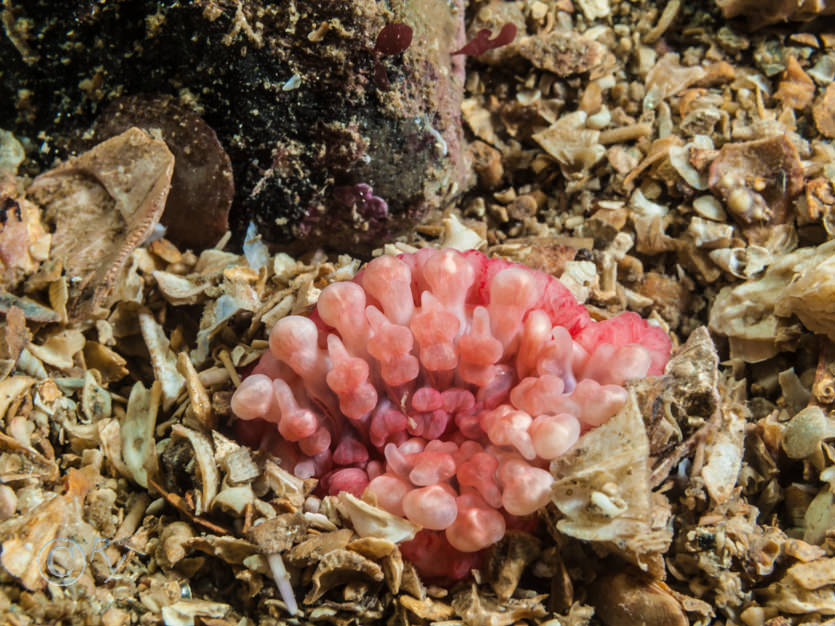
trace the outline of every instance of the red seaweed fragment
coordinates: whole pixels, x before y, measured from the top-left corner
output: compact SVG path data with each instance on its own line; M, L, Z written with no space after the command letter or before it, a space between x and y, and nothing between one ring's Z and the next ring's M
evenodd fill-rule
M384 56L390 56L404 52L411 45L413 34L413 29L409 26L403 23L391 23L384 27L380 32L377 37L374 50Z
M374 49L375 56L374 61L374 78L377 85L382 89L386 90L391 86L384 66L380 59L381 56L391 56L402 53L411 45L413 34L413 29L405 23L392 23L385 26L377 36Z
M493 39L489 39L492 33L489 29L480 29L475 36L460 49L451 54L456 55L461 54L471 56L478 56L492 49L506 45L510 43L514 40L517 33L517 27L512 23L506 23L502 28L498 35Z

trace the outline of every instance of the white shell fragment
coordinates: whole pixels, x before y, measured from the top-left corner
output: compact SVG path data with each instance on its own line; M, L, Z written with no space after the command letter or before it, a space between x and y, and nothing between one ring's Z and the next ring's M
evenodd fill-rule
M649 442L643 419L637 405L634 391L630 390L626 404L620 412L606 423L584 434L570 452L552 462L551 471L555 478L552 494L552 501L564 517L557 522L557 528L561 533L583 540L596 542L615 550L629 560L645 570L649 569L652 557L665 551L672 538L669 530L652 528L649 452Z
M340 492L336 498L336 505L339 513L350 521L354 529L360 537L376 537L396 543L413 539L421 527L403 518L395 516L380 508L369 504L347 492Z
M192 446L201 484L202 501L204 510L209 507L217 494L220 480L218 469L214 459L214 455L211 442L208 437L204 434L175 423L171 431L173 436L186 438Z
M143 338L150 354L155 377L161 386L163 407L165 411L170 408L185 385L185 378L177 371L176 357L169 347L169 342L161 325L157 323L149 311L143 310L138 314L139 323Z
M139 382L135 383L131 391L125 416L121 422L120 433L122 458L132 478L140 485L147 488L149 475L154 476L158 469L154 435L157 413L159 409L161 392L159 382L155 381L149 391Z
M486 244L486 240L473 230L463 225L454 214L453 214L443 220L444 230L442 237L441 246L445 248L451 248L462 252L471 249L480 249Z
M824 333L835 339L835 309L831 293L835 295L835 280L830 276L835 269L835 240L814 248L801 248L776 260L760 279L722 289L715 299L710 314L709 328L729 337L732 356L750 362L762 361L775 355L778 317L788 317L795 313L812 331Z
M745 424L749 413L742 404L723 404L720 410L720 419L719 428L713 432L712 439L708 441L706 462L701 473L706 489L713 500L720 504L724 502L730 497L737 482L741 467L744 450Z
M181 599L174 603L162 608L161 613L165 626L194 626L198 617L213 618L224 618L230 610L229 605L200 599Z
M580 177L599 161L606 154L606 149L599 141L600 131L585 128L586 114L582 111L577 111L561 117L547 129L531 136L547 153L559 162L564 175L568 178Z
M53 334L41 345L30 344L28 348L29 352L41 361L62 370L69 370L73 365L73 356L79 352L85 345L85 339L81 331L70 329L59 331Z

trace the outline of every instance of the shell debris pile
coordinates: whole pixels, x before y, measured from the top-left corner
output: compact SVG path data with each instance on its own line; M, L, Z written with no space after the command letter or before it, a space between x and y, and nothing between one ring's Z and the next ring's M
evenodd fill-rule
M267 626L385 624L620 626L633 623L766 626L825 625L835 617L835 335L831 302L835 229L835 36L823 20L747 30L745 19L722 15L750 12L751 2L482 0L469 3L465 39L514 24L515 41L467 61L462 112L476 184L400 239L385 240L368 260L311 251L295 256L266 248L253 228L242 246L225 236L207 249L179 248L158 229L161 201L173 174L159 135L130 130L42 172L35 153L60 149L49 136L15 134L0 115L0 610L0 622L20 626L40 624ZM404 407L397 406L395 368L368 368L376 398L415 423L352 424L353 402L369 402L368 388L342 384L352 371L350 331L327 343L328 330L350 319L327 319L328 299L341 290L365 289L369 269L398 260L419 278L418 259L472 260L476 277L492 262L498 275L520 264L535 269L593 329L641 318L673 340L670 361L625 384L622 410L596 428L568 410L582 427L571 449L521 450L550 440L529 427L543 414L517 406L510 390L498 402L532 418L525 430L500 411L476 445L548 476L549 502L522 521L482 502L504 500L504 482L475 481L489 496L449 492L452 478L417 486L410 477L428 448L409 431L433 427L434 387L442 404L461 383L428 363L443 354L450 333L427 337L411 329L425 303L415 298L408 327L420 372ZM383 478L412 492L429 487L506 526L502 538L471 556L458 583L423 576L407 546L422 530L379 491L375 501L359 489ZM296 442L284 447L253 420L234 420L233 409L256 370L287 385L298 408L347 452L363 452L344 435L354 432L370 458L359 475L357 463L321 465ZM308 355L342 362L346 377L312 387L293 369L270 361L270 328L311 329L321 341ZM490 310L491 300L469 291L462 301L475 306L454 320L502 344L496 361L470 359L469 377L516 369ZM259 33L260 0L241 3L204 2L207 19L232 24L241 47ZM6 3L0 50L38 68L22 3ZM823 14L824 2L757 2L763 23ZM24 89L12 93L0 110L37 121L38 105ZM312 46L327 47L341 26L298 23ZM177 105L200 113L200 92L175 89ZM93 75L81 85L90 99L109 99ZM393 327L384 294L365 297ZM359 194L368 203L388 202L376 186ZM256 448L244 444L235 428L256 432ZM328 411L304 398L326 390ZM584 346L583 329L565 327L572 343ZM463 432L455 411L445 410L446 425ZM547 312L549 341L563 328ZM463 296L428 288L438 302ZM386 448L402 473L388 474ZM427 452L454 459L451 446ZM143 24L152 38L159 15ZM386 97L397 98L395 71ZM327 431L339 414L343 429Z

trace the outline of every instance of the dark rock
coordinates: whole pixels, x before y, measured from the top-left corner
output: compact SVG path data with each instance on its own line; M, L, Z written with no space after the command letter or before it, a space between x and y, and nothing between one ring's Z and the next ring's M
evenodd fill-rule
M463 2L451 3L440 0L410 0L390 3L373 0L331 0L271 3L266 1L169 3L149 0L125 0L118 2L23 0L4 10L7 27L0 36L0 57L13 60L0 66L0 87L11 96L0 100L0 126L38 143L40 167L90 145L80 139L98 117L117 99L140 94L163 95L196 113L214 130L234 169L235 196L229 221L239 243L250 219L267 241L298 252L320 246L363 254L412 226L426 211L465 186L465 160L458 114L463 86L463 57L451 58L449 52L463 44ZM334 200L334 188L367 184L389 207L385 216L363 215ZM413 28L413 42L405 52L383 57L373 49L380 31L389 23L405 23ZM225 177L209 176L222 188L204 188L209 205L224 197ZM375 82L375 66L383 66L389 85L384 89ZM153 119L152 112L135 110L132 115ZM190 225L193 230L207 228L199 220ZM208 229L218 227L214 217Z

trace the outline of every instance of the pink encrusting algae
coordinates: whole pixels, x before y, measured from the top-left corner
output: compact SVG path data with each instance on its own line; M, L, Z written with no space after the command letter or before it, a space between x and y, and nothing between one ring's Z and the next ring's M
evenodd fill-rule
M429 578L462 578L477 561L479 552L501 539L509 527L524 527L528 517L548 502L553 479L547 465L572 447L582 433L604 423L618 412L628 397L623 381L662 373L672 346L667 334L630 311L597 323L561 282L547 274L471 251L425 248L415 253L375 258L351 282L338 282L325 287L311 316L285 316L270 332L268 350L231 400L242 441L276 454L284 468L300 477L317 477L322 494L344 491L373 497L379 506L424 527L415 539L401 546L404 554Z

